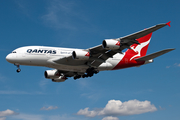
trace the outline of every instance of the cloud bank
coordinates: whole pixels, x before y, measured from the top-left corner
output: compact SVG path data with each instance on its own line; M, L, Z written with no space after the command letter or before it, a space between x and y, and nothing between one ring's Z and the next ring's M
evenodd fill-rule
M141 101L134 99L136 100L131 100L123 102L122 102L119 100L109 100L105 107L103 109L99 110L100 109L96 110L89 111L89 108L88 107L84 109L80 109L77 113L77 115L83 115L87 117L104 116L124 116L131 115L140 114L148 112L153 112L157 110L157 108L152 104L150 103L152 102L145 100L146 101ZM110 118L104 118L105 120ZM115 119L117 119L116 117Z
M101 120L120 120L116 117L108 116L109 117L105 117Z

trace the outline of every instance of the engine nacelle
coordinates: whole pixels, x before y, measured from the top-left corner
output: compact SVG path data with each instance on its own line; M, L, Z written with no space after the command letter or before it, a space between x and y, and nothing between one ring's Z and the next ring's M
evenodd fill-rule
M59 76L59 78L52 79L53 82L64 82L67 78L64 76Z
M58 70L47 70L44 72L45 78L51 79L55 79L60 77L60 72L59 74Z
M90 56L90 53L88 51L80 50L75 50L77 51L73 51L72 54L73 59L78 60L88 60Z
M116 40L110 39L105 39L104 41L103 39L102 46L104 49L119 49L120 47L120 42Z

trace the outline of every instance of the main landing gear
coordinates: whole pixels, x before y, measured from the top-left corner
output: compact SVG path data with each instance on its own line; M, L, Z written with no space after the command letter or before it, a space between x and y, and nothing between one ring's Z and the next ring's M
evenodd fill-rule
M92 67L87 69L85 74L83 75L78 75L78 74L74 76L74 80L78 79L82 77L83 78L87 77L91 77L95 74L99 73L99 71Z
M18 73L21 71L20 66L19 64L14 64L18 69L15 71Z

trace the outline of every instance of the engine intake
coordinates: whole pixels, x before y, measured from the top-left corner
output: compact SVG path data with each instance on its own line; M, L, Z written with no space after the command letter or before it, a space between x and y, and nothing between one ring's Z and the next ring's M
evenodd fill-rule
M72 54L73 59L78 60L88 60L90 56L90 53L88 51L80 50L75 50L77 51L73 51Z
M102 45L103 48L106 49L119 49L120 47L120 42L116 40L110 39L105 39L107 40L103 40Z
M52 79L59 78L60 76L60 72L59 74L58 70L47 70L44 72L45 78Z

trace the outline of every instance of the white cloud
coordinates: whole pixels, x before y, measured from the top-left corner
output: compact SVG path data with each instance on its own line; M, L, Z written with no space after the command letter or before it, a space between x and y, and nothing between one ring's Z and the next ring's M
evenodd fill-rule
M166 66L166 68L170 68L172 66Z
M89 108L88 107L84 109L80 109L77 114L78 115L83 115L87 117L95 117L98 113L98 111L93 110L95 111L89 111Z
M9 109L8 109L4 111L0 111L0 117L4 117L6 116L13 115L17 114L17 113ZM2 119L3 119L4 118L2 118Z
M43 115L39 115L29 114L18 114L20 115L12 116L13 119L22 120L44 120L43 117Z
M156 111L158 109L153 105L151 105L151 102L146 100L147 101L141 101L134 99L136 100L130 100L126 102L123 103L119 100L110 100L106 106L99 114L100 115L126 115L141 114L143 113Z
M179 67L180 67L180 63L175 63L174 66Z
M13 111L9 109L8 109L4 111L0 111L0 117L12 115L18 114Z
M100 115L103 116L124 116L129 115L140 114L148 112L153 112L157 110L157 108L152 104L150 103L152 102L145 100L147 101L141 101L134 99L136 100L131 100L123 102L123 103L119 100L109 100L105 107L106 108L104 108L100 110L95 110L89 111L89 108L88 107L84 109L80 109L77 113L77 115L83 115L87 117L91 117L100 116Z
M161 110L166 110L166 109L161 107L160 105L159 108Z
M43 107L39 110L49 110L58 109L58 107L57 106L53 107L54 106L50 106L48 107Z
M110 116L106 116L108 117L105 117L101 120L119 120L119 118Z
M31 114L27 114L21 113L21 114L14 116L9 117L12 118L14 120L83 120L85 119L74 117L72 117L68 115L45 115Z
M170 66L166 66L166 68L175 67L180 67L180 63L175 63L175 64Z
M6 117L1 117L0 120L6 120Z

